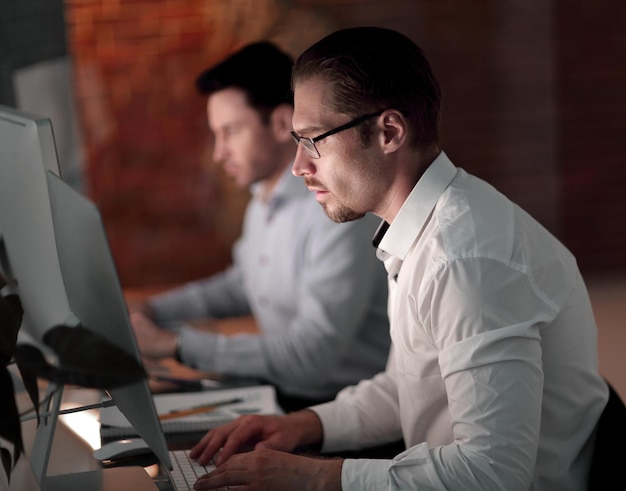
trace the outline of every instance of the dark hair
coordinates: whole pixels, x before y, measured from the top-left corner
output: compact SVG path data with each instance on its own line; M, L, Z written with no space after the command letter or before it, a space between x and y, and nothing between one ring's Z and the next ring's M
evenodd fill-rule
M295 61L292 73L292 89L298 81L318 77L329 83L329 102L333 110L355 117L370 112L392 108L402 111L413 125L412 143L417 146L439 143L439 133L441 89L428 61L420 47L407 37L395 31L377 27L357 27L337 31L325 37L303 52Z
M262 117L266 122L271 111L281 104L286 103L293 105L293 94L291 90L291 71L293 63L291 57L269 42L263 41L247 45L218 64L203 71L196 78L195 86L199 93L208 96L218 91L229 88L235 88L243 90L246 94L249 105L259 111Z

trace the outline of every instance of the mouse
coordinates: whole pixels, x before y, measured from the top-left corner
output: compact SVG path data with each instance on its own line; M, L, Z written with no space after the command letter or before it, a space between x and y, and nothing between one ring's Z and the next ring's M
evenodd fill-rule
M117 440L111 442L105 443L98 449L94 450L93 454L96 459L100 461L112 461L151 454L152 451L148 444L142 438L129 438L125 439Z

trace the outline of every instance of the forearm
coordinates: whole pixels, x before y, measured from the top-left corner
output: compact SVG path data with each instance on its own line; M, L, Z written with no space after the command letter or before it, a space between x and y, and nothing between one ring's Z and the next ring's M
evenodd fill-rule
M333 401L310 408L319 416L324 434L322 435L323 444L321 448L322 452L336 452L344 450L356 450L397 440L402 437L397 396L397 387L393 378L393 370L389 369L369 380L365 380L356 385L342 390Z
M311 482L315 482L315 489L318 491L342 491L342 480L341 478L344 459L339 458L321 461L319 466L314 473Z
M241 285L240 274L236 268L231 267L227 270L217 274L207 279L186 284L178 288L164 292L149 299L149 303L154 320L158 322L164 322L176 320L185 320L193 318L214 317L220 318L230 316L250 314L249 307Z
M313 459L311 467L312 476L308 481L314 491L341 491L341 476L344 459L340 458L326 459ZM299 446L322 446L323 430L321 421L317 414L309 409L299 411L289 414L284 418L289 419L294 431L299 434Z
M323 436L323 432L321 420L316 413L308 409L303 410L290 413L284 416L290 427L293 434L297 435L297 446L306 446L321 445Z

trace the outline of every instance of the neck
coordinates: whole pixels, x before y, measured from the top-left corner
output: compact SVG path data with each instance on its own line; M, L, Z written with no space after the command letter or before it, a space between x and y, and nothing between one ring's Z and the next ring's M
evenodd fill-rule
M441 150L438 146L434 145L433 146L421 149L408 153L405 158L398 162L396 166L396 173L392 184L389 188L386 198L383 203L380 212L374 212L375 214L391 224L411 192L428 167L429 167L439 154Z
M289 144L288 151L281 152L279 156L280 165L277 165L275 169L265 178L260 183L261 190L260 197L263 202L266 203L270 200L273 192L285 171L292 163L294 158L293 149L293 145Z

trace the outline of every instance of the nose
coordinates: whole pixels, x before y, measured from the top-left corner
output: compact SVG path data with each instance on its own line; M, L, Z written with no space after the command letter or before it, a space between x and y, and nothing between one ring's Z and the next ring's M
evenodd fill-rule
M306 151L301 144L298 144L297 150L292 167L292 175L298 176L313 175L316 170L313 160Z
M223 161L225 157L226 149L223 138L217 137L217 135L214 139L213 156L213 160L218 163Z

